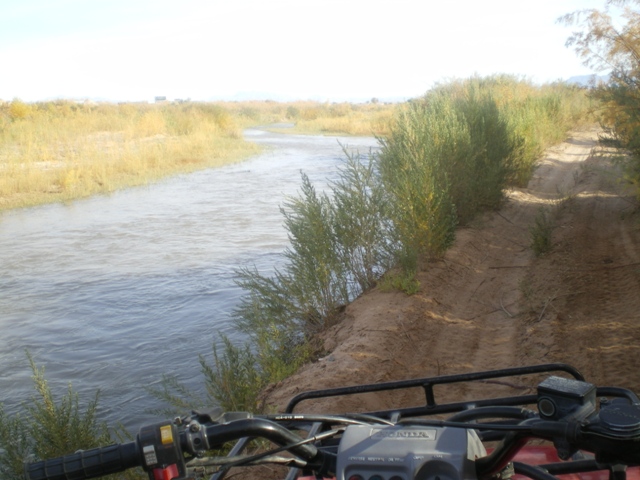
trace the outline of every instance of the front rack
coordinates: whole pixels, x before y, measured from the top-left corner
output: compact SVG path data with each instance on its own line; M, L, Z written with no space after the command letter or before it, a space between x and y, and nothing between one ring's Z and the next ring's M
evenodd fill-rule
M559 363L538 365L461 374L431 377L373 384L358 385L346 387L310 391L299 394L292 398L286 408L284 413L292 415L294 410L301 402L309 400L376 392L399 390L419 387L424 390L426 401L425 405L372 412L363 412L377 417L396 420L402 417L414 417L424 415L434 415L452 413L482 406L515 406L532 404L536 403L537 398L535 394L486 399L452 403L438 404L435 397L434 387L444 385L477 381L488 381L504 378L550 373L563 373L572 377L577 380L584 381L583 375L576 369L570 365ZM252 439L248 437L239 440L228 454L233 456L241 453ZM322 422L315 422L308 425L307 438L311 437L325 428ZM285 480L295 480L299 473L299 469L291 468ZM211 480L224 480L227 471L223 470L211 476Z
M517 376L522 376L546 373L565 373L577 380L584 381L583 375L575 368L569 365L560 363L538 365L469 373L406 380L310 391L299 394L292 398L286 408L285 413L292 413L298 404L307 400L385 391L399 390L420 387L424 390L426 403L420 406L370 412L365 413L389 419L393 416L410 417L451 413L468 409L473 407L492 406L515 406L532 404L536 403L537 398L535 394L486 399L443 404L437 404L435 396L434 387L440 385L492 380Z

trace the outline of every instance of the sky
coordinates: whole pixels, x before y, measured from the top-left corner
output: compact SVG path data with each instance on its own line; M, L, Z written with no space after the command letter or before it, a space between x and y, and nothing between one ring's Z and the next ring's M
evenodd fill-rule
M364 101L372 98L401 100L422 95L436 83L475 75L512 74L541 83L592 73L565 43L572 29L556 22L559 16L584 8L604 8L604 0L173 0L0 0L0 99L31 102L63 98L111 101L152 101L155 96L190 100L247 99L346 101Z

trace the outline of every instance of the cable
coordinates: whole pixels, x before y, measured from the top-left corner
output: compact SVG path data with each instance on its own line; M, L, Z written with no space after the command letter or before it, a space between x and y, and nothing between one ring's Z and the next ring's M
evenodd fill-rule
M410 420L401 420L397 425L415 425L439 427L447 427L480 430L497 430L513 432L519 432L532 433L532 429L530 426L522 425L510 425L486 423L468 423L419 419L414 419Z
M375 416L362 414L329 415L313 414L277 414L273 415L266 415L261 417L272 421L281 422L320 422L328 424L363 425L368 425L372 423L384 424L389 425L393 425L393 423Z
M224 466L225 469L229 469L233 467L244 466L251 464L262 459L284 451L288 451L293 448L332 437L344 431L345 427L325 432L302 440L298 442L280 447L254 455L240 458L225 465ZM309 465L305 460L299 460L303 463L302 467Z

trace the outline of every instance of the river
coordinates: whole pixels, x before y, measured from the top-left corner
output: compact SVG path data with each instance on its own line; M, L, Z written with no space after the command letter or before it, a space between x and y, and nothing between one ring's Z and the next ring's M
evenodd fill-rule
M234 284L234 271L241 266L255 264L262 273L268 273L283 260L281 254L288 242L279 208L286 196L298 193L303 171L320 190L335 177L345 157L339 142L364 154L378 145L374 138L286 135L254 129L244 132L247 139L266 146L264 153L242 163L175 177L154 184L72 202L11 211L0 215L0 318L2 333L0 340L0 400L10 414L35 393L25 350L30 352L39 366L45 366L48 383L57 395L64 394L70 382L84 404L100 389L99 416L111 425L121 421L132 433L142 424L156 418L148 410L163 406L143 388L159 384L163 374L175 375L191 388L203 391L198 354L212 358L212 345L223 332L236 342L244 340L234 329L229 317L243 292Z

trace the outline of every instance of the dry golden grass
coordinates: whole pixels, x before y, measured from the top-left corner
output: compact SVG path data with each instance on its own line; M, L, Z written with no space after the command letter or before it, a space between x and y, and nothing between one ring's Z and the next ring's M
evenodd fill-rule
M244 140L241 132L245 127L286 121L297 125L287 133L336 133L352 135L384 135L394 107L385 105L322 104L311 102L278 103L274 102L240 102L161 104L106 104L92 105L58 101L36 104L28 104L15 100L0 106L0 210L75 199L151 182L172 175L239 161L259 152L259 147Z
M238 117L246 125L267 124L279 122L287 122L293 124L293 128L279 130L288 133L313 134L330 134L368 136L376 135L383 136L389 133L389 125L398 106L397 104L368 103L364 104L344 103L322 103L310 101L302 101L281 103L270 101L254 101L252 102L228 102L220 104Z
M77 105L66 102L15 106L15 101L0 110L0 210L73 199L147 183L173 174L218 166L243 159L258 152L258 147L243 140L240 129L230 114L220 107L193 105L105 105L94 106Z

